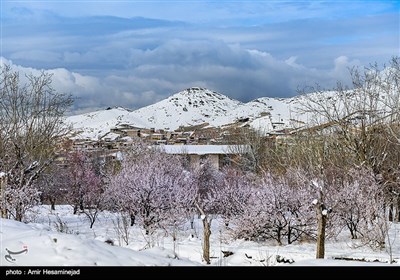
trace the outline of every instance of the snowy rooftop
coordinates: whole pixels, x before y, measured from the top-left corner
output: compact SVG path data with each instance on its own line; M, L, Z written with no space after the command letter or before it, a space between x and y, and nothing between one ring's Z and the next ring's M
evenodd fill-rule
M169 154L195 154L199 155L214 154L233 154L244 153L249 149L249 145L160 145L162 150Z

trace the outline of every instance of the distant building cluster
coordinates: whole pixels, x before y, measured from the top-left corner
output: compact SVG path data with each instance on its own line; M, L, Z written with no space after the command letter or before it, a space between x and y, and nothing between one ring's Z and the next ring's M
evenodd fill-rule
M78 131L76 136L67 139L63 144L64 146L58 158L59 162L65 162L67 151L82 151L94 154L107 160L118 160L122 159L122 154L130 149L139 142L154 146L170 154L186 154L190 159L190 163L193 167L198 165L205 159L209 159L213 166L220 168L237 155L244 153L249 149L249 141L245 135L255 131L247 124L247 120L240 120L235 123L219 127L211 127L208 123L192 126L182 126L174 131L150 128L150 129L137 127L127 124L120 124L104 134L99 139L85 138L80 138ZM264 133L262 137L267 141L277 144L287 143L291 135L294 130L282 128L268 133Z

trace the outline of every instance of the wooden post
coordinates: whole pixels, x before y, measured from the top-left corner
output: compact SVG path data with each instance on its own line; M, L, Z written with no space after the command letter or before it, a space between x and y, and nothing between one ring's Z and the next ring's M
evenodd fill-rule
M319 202L317 205L317 219L318 223L317 236L317 242L316 257L317 259L322 258L323 260L325 253L325 237L326 223L327 217L323 212L323 204L322 206Z
M326 231L327 215L329 211L326 208L324 204L324 194L321 187L320 187L316 184L314 184L314 186L319 188L318 189L319 198L314 200L313 203L315 205L318 225L317 234L317 240L316 257L317 259L322 258L323 260L325 253L325 239Z
M198 204L196 201L195 204L201 215L201 217L203 224L203 257L207 264L210 264L210 244L211 226L212 217L209 218L203 210Z
M203 228L203 252L203 257L207 264L210 264L210 242L211 228L210 221L209 221L207 216L202 216Z

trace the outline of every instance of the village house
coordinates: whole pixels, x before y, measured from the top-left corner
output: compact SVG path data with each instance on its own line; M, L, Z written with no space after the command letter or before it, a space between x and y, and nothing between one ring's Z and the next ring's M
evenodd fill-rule
M169 154L188 156L190 165L191 168L195 168L207 160L209 160L212 166L216 169L220 169L224 166L233 163L231 159L249 151L250 147L247 145L160 145L160 149L166 153Z

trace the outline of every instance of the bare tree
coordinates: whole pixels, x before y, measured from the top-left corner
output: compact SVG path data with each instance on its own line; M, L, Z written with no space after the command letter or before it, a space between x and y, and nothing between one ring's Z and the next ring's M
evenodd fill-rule
M373 173L370 169L364 168L354 168L344 172L342 178L337 178L336 183L338 191L337 202L335 210L338 216L340 223L344 225L349 231L352 239L365 238L369 235L369 231L365 225L367 225L376 218L371 216L372 212L379 213L377 209L382 207L382 201L379 201L384 197L379 194L382 190L376 181ZM371 211L368 209L375 209L376 211ZM383 215L384 218L387 215Z
M82 212L86 215L90 222L90 228L92 228L100 212L104 210L106 206L106 200L105 184L102 183L101 177L93 172L91 172L87 179L83 193L84 208Z
M210 247L211 225L213 219L219 212L218 202L219 198L216 191L222 184L222 177L219 171L214 169L209 161L205 161L201 166L192 171L192 178L195 188L193 193L194 197L194 205L200 215L203 226L203 258L206 263L210 265Z
M229 143L238 144L240 145L232 145L230 149L236 154L239 155L236 159L231 159L235 164L238 167L243 171L260 172L263 168L267 160L265 156L266 152L266 137L260 132L248 127L239 127L241 128L236 128L229 133L231 133L227 141Z
M370 210L374 215L366 215L369 232L380 232L372 228L384 229L388 227L379 226L381 219L386 219L385 209L389 208L389 220L398 218L397 194L399 189L399 180L397 174L400 153L398 137L399 127L399 83L400 79L399 58L395 57L390 61L390 65L384 65L382 70L376 63L361 70L357 68L350 69L350 74L352 81L351 89L338 82L335 88L328 91L317 86L310 89L313 93L307 94L303 91L300 100L300 111L314 117L313 122L306 128L298 132L299 136L306 131L313 141L320 139L322 144L320 152L314 153L319 159L319 163L310 166L319 166L320 174L326 176L327 171L338 168L346 172L356 168L365 167L373 172L373 178L380 186L380 191L376 192L372 204L374 210ZM362 229L353 215L351 220L347 219L347 226L350 226L354 238L357 231ZM319 209L325 195L322 192L316 202L318 215L321 227L323 226L325 217ZM319 185L325 187L332 185L338 187L334 182L323 177L316 176L322 180ZM386 234L379 233L380 238L373 238L380 244ZM349 212L341 212L342 218L351 216L353 209ZM317 256L324 256L321 249ZM360 192L365 192L369 188L362 188ZM381 201L382 205L376 205L377 201ZM339 206L339 210L344 208Z
M55 210L56 203L65 203L68 191L68 187L66 182L67 182L70 175L67 171L67 169L63 166L58 165L54 165L46 169L46 170L38 180L37 185L40 191L41 195L41 199L42 203L46 203L46 200L50 205L52 210Z
M56 157L59 140L69 131L64 122L64 114L72 103L72 99L70 95L57 92L51 86L52 81L50 73L42 72L37 76L30 74L21 78L19 72L12 70L11 65L1 65L0 80L0 169L7 175L7 185L3 184L3 193L6 197L2 199L1 209L5 209L17 220L22 220L25 212L30 205L25 204L36 203L37 199L27 199L27 195L38 195L34 182L53 161ZM21 197L26 197L22 200L16 200L11 194L19 193Z
M355 68L350 69L350 74L352 81L351 89L338 82L337 87L329 91L323 89L318 86L311 88L312 94L303 93L300 110L315 117L314 127L330 127L331 133L337 140L347 161L355 167L366 166L372 169L377 180L385 191L386 200L391 202L387 206L396 214L388 218L399 221L400 217L399 213L398 196L400 183L396 174L399 166L400 151L399 146L400 118L400 57L393 57L389 63L381 68L377 64L373 64L363 69Z
M228 228L230 221L235 221L236 217L244 213L245 209L248 205L252 190L252 183L256 178L252 173L244 172L238 169L231 167L225 167L221 172L222 179L222 183L219 187L215 189L216 203L218 203L219 214L221 214L225 220L225 224Z
M303 181L304 174L300 176L295 173L305 173L301 170L289 169L285 175L273 176L269 173L264 173L257 181L253 182L252 187L249 191L250 196L244 209L243 213L238 213L235 220L235 228L234 232L236 237L259 241L257 240L273 239L281 246L286 238L288 245L296 241L315 238L315 216L312 208L310 204L310 198L313 194L308 186L307 181Z
M112 200L120 211L126 212L137 217L137 221L145 230L147 236L155 230L173 221L177 222L178 217L176 213L180 213L179 208L188 208L185 200L185 196L182 190L186 184L186 175L179 157L170 155L155 151L147 150L140 156L124 160L120 171L115 176L110 179L110 187L108 191L113 197Z
M63 183L68 190L67 195L67 202L73 206L73 214L78 214L78 209L83 212L84 206L84 202L83 197L84 193L85 185L92 172L89 162L88 155L84 152L79 151L75 151L67 155L67 161L68 163L66 171L69 176L60 178L60 179L64 178L65 180Z

